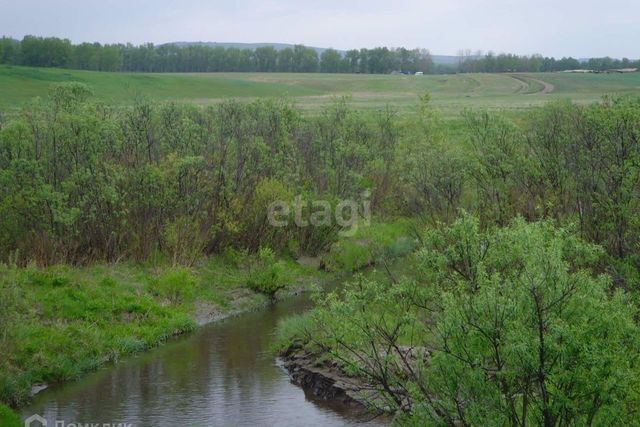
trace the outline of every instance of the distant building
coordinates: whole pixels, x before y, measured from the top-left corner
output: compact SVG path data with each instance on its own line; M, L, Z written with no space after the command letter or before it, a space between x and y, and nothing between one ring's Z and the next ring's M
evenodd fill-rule
M638 72L638 68L624 68L620 69L613 69L607 70L607 72L614 73L629 73Z
M564 73L594 73L594 71L593 70L585 69L577 69L573 70L567 70L561 71Z
M597 73L595 74L604 73L629 73L638 72L639 68L623 68L619 69L609 69L605 71L588 69L583 69L565 70L561 72L565 73Z

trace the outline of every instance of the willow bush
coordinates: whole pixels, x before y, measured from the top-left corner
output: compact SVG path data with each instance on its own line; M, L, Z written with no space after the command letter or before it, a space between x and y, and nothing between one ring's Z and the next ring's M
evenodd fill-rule
M586 106L558 102L520 115L516 123L500 112L465 111L462 128L453 128L430 107L428 95L420 98L414 115L400 116L390 108L366 113L350 108L347 99L338 100L316 116L305 116L287 100L229 101L210 107L149 102L141 98L131 107L115 108L91 101L91 90L78 82L53 86L49 98L34 100L17 115L4 119L0 128L0 259L4 262L49 264L58 262L87 263L98 260L147 259L160 253L176 264L190 265L199 257L232 248L256 251L262 246L286 253L315 255L329 248L343 227L334 223L321 227L269 227L264 214L273 201L291 202L299 195L304 201L326 200L333 206L346 199L361 201L363 194L370 194L370 206L376 217L419 217L434 225L455 220L461 208L476 214L484 226L508 224L518 214L529 220L552 218L562 225L577 224L581 238L604 246L611 257L608 268L618 283L627 283L637 270L640 199L640 99L617 98Z

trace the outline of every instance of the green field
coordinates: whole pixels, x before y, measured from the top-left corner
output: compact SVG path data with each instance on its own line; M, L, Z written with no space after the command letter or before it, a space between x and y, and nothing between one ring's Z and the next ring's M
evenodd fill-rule
M332 101L334 97L350 96L352 105L357 108L378 108L389 104L401 109L408 109L415 105L418 95L428 92L432 95L434 105L446 112L453 113L465 107L518 110L530 108L554 99L571 99L580 103L596 101L606 94L640 94L640 73L624 74L574 74L552 73L524 74L471 74L415 76L393 75L246 73L155 74L135 73L116 73L5 66L0 66L0 110L13 110L35 96L44 96L52 83L74 81L86 83L100 100L115 104L130 104L141 94L155 100L169 100L207 104L230 98L249 99L259 97L285 96L291 98L304 109L316 110Z

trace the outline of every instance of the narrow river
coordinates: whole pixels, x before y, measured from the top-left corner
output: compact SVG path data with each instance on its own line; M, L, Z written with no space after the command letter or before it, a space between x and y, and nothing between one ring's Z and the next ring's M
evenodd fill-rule
M287 373L277 365L273 355L267 351L278 319L308 310L311 304L307 296L299 296L280 302L273 306L203 327L192 335L175 341L140 356L130 358L114 366L108 366L77 381L43 391L35 397L33 404L23 410L23 418L38 414L45 416L49 426L76 424L107 424L129 423L132 427L153 426L320 426L383 425L388 423L384 420L363 420L348 409L318 400L290 382Z

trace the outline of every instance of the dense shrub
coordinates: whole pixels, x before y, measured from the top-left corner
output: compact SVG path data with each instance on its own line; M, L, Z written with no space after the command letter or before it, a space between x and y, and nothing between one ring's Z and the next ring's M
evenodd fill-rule
M577 223L581 237L604 246L615 261L611 272L618 283L627 283L637 268L640 186L640 102L633 98L608 99L588 107L559 102L522 115L517 124L502 114L468 110L463 116L464 128L452 131L430 107L428 95L421 98L416 116L402 118L389 108L370 114L351 109L343 98L314 117L303 116L287 101L271 100L242 104L232 101L205 108L139 101L131 108L114 109L90 102L90 89L78 83L53 86L50 98L33 102L0 129L0 260L5 262L50 264L60 262L86 263L97 260L148 259L161 253L175 264L191 265L202 255L224 252L229 246L254 252L264 244L279 253L316 255L327 250L344 228L334 220L322 227L297 227L293 211L287 227L271 227L266 220L270 203L279 200L290 204L299 197L309 204L301 207L304 216L312 213L311 200L326 200L334 210L345 199L363 202L363 194L370 194L369 207L377 217L401 214L419 217L434 225L454 220L460 208L477 213L484 225L503 225L519 214L529 220L553 218L565 224ZM465 139L465 144L452 144L453 137Z
M342 296L333 293L323 299L309 321L287 322L283 335L301 338L310 344L308 348L325 351L349 373L367 378L387 399L382 403L405 413L402 420L419 425L550 425L629 424L635 416L640 359L635 349L639 343L640 331L635 321L636 311L625 291L611 292L611 278L593 272L604 253L599 247L585 243L568 230L555 228L550 222L528 224L520 218L501 230L482 231L476 218L466 216L449 226L429 231L416 257L418 272L414 280L394 282L360 279L348 285Z
M229 246L254 251L264 244L279 252L292 249L301 253L316 253L326 248L336 237L340 227L334 224L316 229L276 228L268 225L266 216L270 203L277 200L291 202L296 194L304 194L308 201L320 198L330 200L358 195L369 188L376 171L368 167L378 148L368 144L375 136L375 124L340 101L320 118L302 119L298 111L285 101L256 101L245 105L231 101L213 107L203 108L173 104L157 105L141 100L130 108L114 109L88 101L90 90L81 84L65 84L52 87L50 98L32 103L0 129L0 260L25 264L31 261L46 265L62 262L82 263L128 258L144 261L161 253L175 264L191 265L202 255L223 251ZM395 154L388 150L387 157Z

